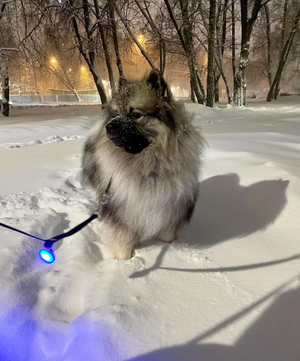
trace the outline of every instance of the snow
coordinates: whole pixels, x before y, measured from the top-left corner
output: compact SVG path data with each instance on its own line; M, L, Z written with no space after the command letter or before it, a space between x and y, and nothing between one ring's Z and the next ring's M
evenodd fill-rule
M133 258L127 262L113 259L101 241L101 224L95 221L75 235L55 244L56 261L50 265L43 263L37 255L42 243L0 227L0 359L4 361L20 360L81 361L183 361L295 361L300 359L300 282L299 214L300 204L300 115L299 96L270 103L258 99L241 108L230 107L210 108L199 105L187 104L188 109L195 112L195 123L201 125L208 144L205 154L199 200L191 224L183 230L178 240L171 244L152 242L137 249ZM0 189L0 221L44 238L66 231L89 217L95 207L89 190L83 188L80 182L80 153L88 130L98 118L101 109L95 106L27 108L14 108L10 118L0 118L0 162L1 166Z

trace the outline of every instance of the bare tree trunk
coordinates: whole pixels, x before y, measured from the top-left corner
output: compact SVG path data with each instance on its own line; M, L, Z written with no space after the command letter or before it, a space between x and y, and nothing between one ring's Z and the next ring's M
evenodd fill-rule
M201 95L204 103L205 100L205 90L202 82L200 70L198 69L197 65L196 65L195 66L196 70L197 83L200 90ZM196 60L195 61L195 65L196 64Z
M221 75L220 72L217 72L217 69L214 69L214 100L215 102L219 102L220 95L219 92L219 80Z
M173 10L171 4L169 0L164 0L166 6L171 19L173 23L179 38L187 59L190 75L190 80L192 96L196 96L198 103L204 104L205 98L205 94L203 85L201 79L200 72L198 71L194 52L193 37L191 25L189 20L188 7L188 0L180 0L181 11L182 19L183 24L180 27L177 21Z
M119 47L117 33L117 28L115 18L115 13L114 4L112 0L110 0L109 3L109 12L111 25L112 31L112 35L114 46L116 58L116 64L118 68L119 73L119 77L124 78L125 78L122 65L121 59L119 51Z
M0 51L0 66L1 74L2 94L2 114L7 117L9 116L9 79L6 61L5 60L3 56ZM3 2L5 3L0 4L0 20L1 20L8 2ZM1 102L0 104L0 111L1 109Z
M4 1L1 5L0 3L0 21L3 15L6 7L6 6L8 2L9 1L5 2Z
M191 96L191 100L193 103L197 103L196 102L195 94L193 88L192 83L190 80L190 84Z
M148 5L145 0L144 1L144 6L143 8L141 0L134 0L141 13L144 17L151 28L155 36L158 40L159 44L160 64L159 63L160 73L163 75L165 69L166 61L166 45L161 32L155 23L152 16L150 11L149 10Z
M9 79L7 65L6 61L0 52L0 59L1 73L2 93L2 114L6 117L10 116L9 115Z
M270 101L274 99L276 100L278 96L279 92L279 87L282 74L285 65L289 55L294 38L297 31L298 26L300 19L300 7L294 20L294 22L292 28L286 41L285 42L282 52L280 56L278 67L276 73L269 91L267 97L267 101Z
M231 103L231 94L227 78L223 60L224 58L225 44L227 28L227 20L226 15L227 17L228 1L230 0L225 0L223 5L221 0L218 5L216 17L216 45L214 48L214 57L216 65L214 72L215 82L215 99L219 99L218 83L221 75L226 87L228 103ZM221 24L220 19L221 14L223 14L222 19L222 29L219 24ZM218 68L218 73L217 71Z
M287 21L287 14L288 4L288 0L285 0L284 4L283 15L283 19L281 33L280 49L279 53L282 54L284 50L285 42L286 25ZM274 99L276 100L278 96L279 92L280 82L281 78L281 74L280 77L277 81L274 90ZM283 68L282 69L283 71ZM282 74L282 71L281 72Z
M245 105L246 83L246 69L248 64L248 60L250 43L251 29L248 24L248 0L244 1L240 0L241 11L242 37L240 54L239 65L238 69L235 75L236 86L237 86L236 100L235 104L239 106Z
M200 73L197 74L197 69L194 51L192 31L188 13L188 0L180 0L182 16L183 24L181 32L185 52L187 57L190 74L191 83L193 88L193 90L197 99L199 104L204 104L205 99L204 95L203 90L201 79L199 79Z
M240 0L241 12L241 21L242 35L240 55L239 63L239 67L235 75L235 79L237 88L237 94L235 104L239 106L245 105L246 101L246 85L247 87L246 78L246 72L248 64L249 53L250 47L250 39L254 23L257 19L258 14L262 6L271 0L265 0L263 4L261 0L255 0L253 6L250 19L248 19L248 0Z
M236 73L236 63L235 65L236 60L235 35L235 0L232 0L231 6L231 10L232 14L231 22L232 30L231 28L232 34L231 46L232 48L232 63L233 81L233 102L236 103L237 91L237 87L235 75Z
M122 16L120 11L116 5L115 8L115 9L120 19L121 20L130 36L135 43L136 45L139 49L141 53L145 58L151 67L152 69L156 69L156 67L154 63L149 55L139 42L131 29L130 25L128 23L127 19L126 19Z
M164 40L160 39L159 45L160 53L160 71L162 75L164 74L166 63L166 46Z
M103 27L101 26L100 22L98 22L98 26L101 39L103 48L104 54L105 59L109 77L110 84L112 92L112 96L113 95L116 93L116 89L113 71L112 67L111 60L109 53L108 46L106 39L106 38Z
M219 92L219 80L221 76L220 69L219 71L217 61L217 56L223 52L219 51L220 41L220 17L221 13L222 1L219 1L218 4L217 8L215 25L216 37L216 45L214 51L215 62L214 67L214 102L219 102L219 97L220 99ZM224 0L227 1L229 0ZM226 19L226 14L225 17Z
M72 90L78 102L82 102L82 100L79 94L76 89L73 88Z
M216 0L210 0L209 21L208 44L208 55L207 78L207 87L206 106L213 107L214 97L214 57L215 37L215 33L216 11Z
M107 102L107 98L102 81L102 80L100 76L96 65L95 62L94 55L92 58L91 55L89 60L87 57L87 63L89 67L89 69L93 77L97 89L100 96L101 101L102 105L106 104Z
M101 39L104 55L110 82L112 93L113 96L116 92L116 89L113 71L111 61L110 55L107 42L106 36L101 21L102 21L99 6L98 0L94 0L95 11L96 17L98 21L98 27Z
M285 44L285 36L286 30L287 14L288 4L288 0L286 0L284 1L282 23L281 31L280 46L280 50L279 48L280 53L282 52Z
M91 31L89 13L89 5L88 0L82 0L82 2L84 13L84 26L86 34L84 38L80 35L80 33L76 18L74 4L74 0L68 0L68 4L71 12L71 19L73 30L74 31L78 49L85 60L93 77L94 81L100 97L102 105L107 104L107 98L102 81L95 63L95 51L93 42L91 38ZM83 42L87 40L87 49L84 48Z
M188 64L190 75L190 80L192 88L194 94L197 99L198 103L203 104L204 104L204 98L200 91L198 82L197 75L193 58L191 54L188 54Z
M266 19L266 24L267 46L267 71L268 79L270 87L271 87L272 82L271 63L272 62L271 58L272 58L271 54L272 50L271 33L271 26L269 9L267 4L264 4L265 15Z
M229 105L231 103L232 99L231 93L227 78L225 72L223 61L223 57L215 56L216 64L218 68L220 75L219 73L219 78L221 74L224 83L226 88L226 92ZM219 79L218 80L219 82Z
M227 78L224 67L224 62L223 62L225 47L226 38L227 28L227 18L228 4L229 0L225 0L224 2L223 19L222 33L221 48L221 52L222 56L221 61L221 69L222 67L221 75L225 84L227 96L228 103L230 104L232 101L232 95Z

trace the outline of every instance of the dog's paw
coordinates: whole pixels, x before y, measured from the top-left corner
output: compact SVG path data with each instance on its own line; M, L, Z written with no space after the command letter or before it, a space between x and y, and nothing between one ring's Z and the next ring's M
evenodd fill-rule
M177 230L170 229L161 233L158 237L158 239L164 243L171 243L177 240L178 237Z
M131 247L129 248L124 248L112 249L112 254L114 258L121 260L128 260L132 258L133 254L133 248Z

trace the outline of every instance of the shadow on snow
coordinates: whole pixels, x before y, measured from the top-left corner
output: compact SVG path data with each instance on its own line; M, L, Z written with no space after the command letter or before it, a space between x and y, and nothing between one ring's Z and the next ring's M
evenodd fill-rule
M236 238L241 238L256 232L265 230L269 225L273 223L283 210L287 202L286 190L290 181L276 180L261 181L246 187L240 185L240 177L236 174L227 174L225 175L215 176L205 180L200 185L200 196L195 208L194 214L190 224L181 232L180 240L189 246L195 248L208 248L225 241ZM241 271L250 269L266 267L295 260L300 258L300 254L285 258L254 264L231 267L200 269L178 269L174 268L160 267L170 245L164 245L161 250L153 266L147 269L133 273L129 278L137 278L142 277L159 268L164 270L195 272L225 272Z
M240 185L240 177L236 174L227 174L212 177L203 181L200 185L200 195L190 224L182 231L181 238L189 245L195 247L210 247L218 243L231 239L245 236L266 229L270 224L274 222L284 208L287 202L286 191L289 181L277 180L271 180L261 181L246 187Z
M158 350L133 358L127 361L180 361L184 360L193 361L287 361L298 361L300 357L300 314L298 310L300 302L300 288L290 290L283 293L284 289L290 284L299 278L299 274L297 276L268 294L264 297L244 309L243 310L185 344ZM203 342L206 338L215 334L243 317L261 305L266 301L275 297L275 300L267 310L262 314L260 318L251 325L237 341L234 345L230 346Z

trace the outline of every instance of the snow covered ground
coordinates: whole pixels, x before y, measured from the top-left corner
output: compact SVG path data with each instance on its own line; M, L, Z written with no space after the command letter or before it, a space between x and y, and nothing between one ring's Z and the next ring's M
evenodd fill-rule
M49 266L37 258L41 243L0 227L0 361L126 361L300 361L300 221L300 97L280 98L278 103L251 102L247 108L236 109L231 107L210 109L199 105L186 105L196 113L195 123L201 125L208 144L204 158L199 201L191 224L184 229L178 241L170 245L154 242L137 249L133 258L128 261L113 260L101 242L99 224L95 221L77 234L55 245L56 261ZM13 109L11 119L0 118L0 221L45 238L64 232L87 218L93 211L92 195L80 185L80 153L87 131L97 119L100 109L95 106L26 108Z

